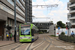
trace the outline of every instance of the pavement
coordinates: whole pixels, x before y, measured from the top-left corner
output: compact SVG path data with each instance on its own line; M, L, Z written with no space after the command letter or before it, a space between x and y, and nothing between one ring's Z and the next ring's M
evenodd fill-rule
M7 46L5 45L10 45L15 43L13 37L12 40L8 40L4 39L5 40L0 40L0 47Z
M16 43L13 41L5 41L7 40L1 41L0 39L0 47L2 47L8 45Z

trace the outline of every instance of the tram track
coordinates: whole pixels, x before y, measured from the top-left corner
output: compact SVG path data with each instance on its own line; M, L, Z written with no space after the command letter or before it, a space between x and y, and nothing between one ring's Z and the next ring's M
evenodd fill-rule
M31 50L31 48L30 48L32 44L31 42L30 44L27 49L27 50Z
M52 45L56 46L58 45L53 44L52 41L55 41L53 40L48 37L51 42L48 41L46 40L49 44L50 43L49 46L44 50L48 50L48 48L50 47L51 43ZM61 47L59 48L62 48L63 50L67 50Z
M47 49L51 46L52 42L52 39L51 42L47 41L45 37L44 39L45 41L49 43L49 44L45 50L49 50Z
M50 37L47 36L47 37L45 37L43 38L43 41L32 48L30 48L32 44L29 45L29 47L27 48L27 50L33 50L39 46L41 46L41 44L43 44L45 42L49 43L49 45L45 48L45 50L48 50L51 45L58 46L52 43L54 40L50 39ZM60 47L61 49L66 50L67 50L61 47ZM46 40L46 38L48 38L49 40ZM51 40L49 41L49 40Z
M37 47L41 45L43 42L44 44L44 39L42 42L31 48L32 43L28 46L27 50L33 50Z
M19 45L11 49L11 50L15 50L24 44L19 44Z

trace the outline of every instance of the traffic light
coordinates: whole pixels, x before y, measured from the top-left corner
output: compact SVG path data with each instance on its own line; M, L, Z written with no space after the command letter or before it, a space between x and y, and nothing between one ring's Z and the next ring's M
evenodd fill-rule
M69 28L68 24L67 26L66 26L68 30Z
M10 30L11 30L11 28L8 24L7 29Z
M71 27L72 26L70 22L66 22L66 26L69 30Z

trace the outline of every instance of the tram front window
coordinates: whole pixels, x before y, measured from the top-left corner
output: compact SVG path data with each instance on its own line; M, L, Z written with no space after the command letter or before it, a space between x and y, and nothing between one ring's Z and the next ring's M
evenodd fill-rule
M21 35L30 35L30 28L21 28Z

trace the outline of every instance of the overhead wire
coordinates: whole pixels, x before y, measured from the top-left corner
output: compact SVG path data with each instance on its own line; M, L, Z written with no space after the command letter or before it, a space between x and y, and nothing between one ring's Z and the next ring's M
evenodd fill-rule
M48 14L48 10L51 10L49 11L51 14L52 9L52 7L50 7L51 9L48 9L48 6L47 8L47 12ZM46 5L45 1L43 0L45 4ZM57 2L58 3L60 0Z
M49 7L47 5L47 13L49 9L48 10ZM45 5L46 5L45 0L43 0ZM50 11L50 13L52 9L52 5ZM38 7L38 4L36 2L37 5L36 6ZM43 6L41 5L40 5L41 7ZM57 2L58 3L60 0Z

